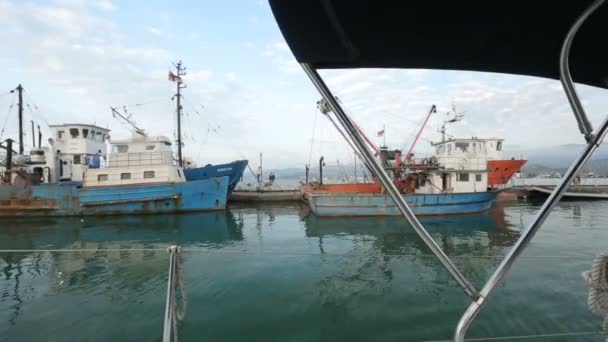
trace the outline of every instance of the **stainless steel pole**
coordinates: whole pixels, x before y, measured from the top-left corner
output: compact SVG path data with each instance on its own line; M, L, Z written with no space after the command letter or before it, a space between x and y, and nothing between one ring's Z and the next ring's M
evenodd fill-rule
M471 298L477 301L477 294L475 289L472 285L452 262L430 235L419 221L398 190L386 172L366 146L364 141L353 122L344 111L316 70L310 65L306 63L301 63L301 66L330 107L366 162L373 170L387 192L391 197L402 214L425 243L437 257L450 274Z
M569 67L569 58L571 45L576 34L581 26L592 13L603 4L605 0L596 0L587 8L572 26L567 35L562 46L560 57L560 79L565 92L573 111L579 127L580 132L584 135L588 142L592 139L591 135L593 131L592 125L589 121L580 101L573 83Z
M593 133L592 127L583 109L572 80L569 69L568 61L572 42L577 31L587 18L602 4L605 0L595 0L583 13L572 26L563 43L560 56L560 79L578 123L580 131L585 137L587 144L584 150L572 164L564 176L524 231L518 240L486 283L482 289L477 300L470 304L457 325L454 336L454 342L462 342L470 325L493 290L504 278L517 258L525 249L538 230L542 225L550 213L552 209L559 201L568 188L573 179L603 140L608 130L608 117L605 118L597 132Z
M171 342L171 338L173 335L174 324L173 323L175 319L174 301L175 293L175 270L177 263L178 246L172 246L168 248L169 256L169 266L167 286L167 293L165 313L164 318L163 337L162 342Z

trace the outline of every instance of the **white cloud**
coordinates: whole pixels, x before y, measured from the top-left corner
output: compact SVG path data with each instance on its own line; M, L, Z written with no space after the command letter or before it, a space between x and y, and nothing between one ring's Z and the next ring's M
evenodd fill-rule
M276 42L272 43L267 44L263 53L266 56L271 57L289 51L289 49L288 45L284 42Z
M108 106L126 104L141 125L152 133L173 136L175 102L170 100L175 91L175 83L167 82L167 72L176 56L163 45L149 46L180 22L163 13L156 26L129 28L105 18L90 1L60 0L45 4L0 0L0 45L12 47L0 59L0 64L10 77L0 80L0 89L13 89L17 81L22 82L48 122L81 121L110 125L114 137L126 136L128 132L109 115ZM238 45L247 53L256 53L263 62L245 67L238 65L196 65L197 60L185 61L190 68L184 78L188 86L184 91L187 128L186 150L201 162L220 162L247 156L254 159L258 152L264 152L268 167L300 165L323 154L329 160L352 160L352 154L328 121L317 113L315 102L320 98L302 71L285 42L271 36L262 38L269 44L260 44L249 35L213 44ZM387 143L396 147L409 144L431 105L436 104L440 112L433 115L419 145L421 150L428 149L428 141L439 139L437 131L454 98L458 111L465 111L465 120L449 127L453 135L501 136L506 138L506 145L543 146L582 141L559 82L533 78L488 74L421 70L357 69L322 71L324 78L352 116L371 136L386 123ZM595 122L606 112L605 91L579 86L580 93L591 119ZM187 46L183 46L184 55L193 55ZM145 41L132 40L135 35ZM210 25L209 30L219 29ZM244 54L243 61L250 61Z
M110 126L114 138L129 136L128 130L110 116L108 107L125 105L143 127L153 134L173 136L174 116L174 103L171 98L175 91L175 84L167 81L167 70L174 57L171 52L162 48L151 48L124 42L122 30L111 21L95 15L91 7L74 1L42 5L30 3L16 3L0 0L0 18L5 28L0 32L0 44L12 47L10 56L19 56L15 63L15 73L23 83L29 98L41 109L36 112L27 114L37 121L55 123L71 121L91 122ZM251 102L251 98L234 73L226 73L224 78L209 83L214 73L210 70L192 68L184 78L188 86L184 91L187 128L188 133L186 149L194 155L203 149L199 133L205 130L208 123L220 123L227 127L225 131L243 132L245 124L235 116L245 115L243 105ZM224 148L216 148L201 155L205 162L219 162L242 157ZM13 89L15 80L0 80L0 89ZM209 142L235 141L225 135L210 138ZM1 62L3 67L13 67L13 60ZM202 98L200 89L210 90ZM71 106L65 105L68 98Z
M106 11L110 11L114 9L114 5L110 1L106 0L101 0L103 1L99 1L95 2L95 6L100 9Z
M301 71L301 68L291 53L288 46L285 42L275 42L266 44L265 50L263 51L263 55L269 57L277 69L282 72L287 73L296 73Z
M205 81L210 79L213 73L211 71L207 70L198 70L196 71L188 71L187 75L186 75L188 80L191 81Z
M158 36L162 35L162 31L158 28L154 27L146 27L145 30L150 33Z

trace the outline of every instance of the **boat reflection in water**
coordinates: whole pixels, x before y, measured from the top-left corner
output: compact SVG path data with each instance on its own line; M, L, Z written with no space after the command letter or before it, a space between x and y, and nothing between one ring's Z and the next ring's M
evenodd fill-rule
M470 255L492 255L502 251L506 247L512 246L519 236L519 230L506 222L504 207L495 204L489 211L472 214L448 216L431 216L419 218L438 244L449 255L451 250ZM414 231L401 217L359 217L355 219L351 218L324 218L313 215L303 217L306 227L306 236L311 237L318 237L320 241L320 247L322 252L322 239L328 237L353 236L354 238L363 236L373 238L375 248L384 253L402 255L416 254L431 255L430 251Z
M304 218L307 236L317 238L321 255L327 255L321 265L321 278L318 285L322 306L323 321L346 321L360 318L351 316L358 314L358 307L367 306L366 316L378 309L378 315L399 317L399 321L415 320L421 317L421 308L427 307L431 310L438 297L442 298L438 305L445 301L461 302L462 296L457 286L420 238L402 218L394 217L344 218L321 218L314 215L309 215ZM504 207L494 206L488 211L469 215L426 217L419 218L435 240L469 279L475 282L485 279L498 263L508 248L514 244L520 234L518 228L506 223ZM403 308L411 305L418 308L416 313ZM328 334L337 333L336 329L330 328ZM394 302L386 301L391 296ZM433 310L441 310L439 305Z
M3 227L0 231L0 249L23 250L66 249L71 251L11 252L0 253L0 268L1 272L0 293L5 294L0 302L0 311L5 312L10 325L14 325L21 314L23 305L27 305L35 298L50 298L42 300L44 305L60 307L69 312L74 296L83 295L91 307L97 306L101 310L112 310L108 303L130 300L135 300L151 292L158 293L158 301L164 301L164 291L168 266L167 246L176 244L185 247L221 248L243 240L242 219L227 211L177 215L89 218L83 221L71 218L11 220L2 222ZM62 303L51 304L53 298L62 298ZM164 306L159 302L144 305ZM30 311L26 320L33 317ZM105 293L101 296L95 296L96 293Z

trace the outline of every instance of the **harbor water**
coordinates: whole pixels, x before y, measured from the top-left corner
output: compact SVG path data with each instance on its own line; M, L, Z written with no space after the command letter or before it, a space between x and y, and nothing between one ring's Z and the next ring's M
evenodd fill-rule
M470 301L407 224L399 217L367 218L320 218L310 215L304 205L231 206L226 212L130 217L25 219L0 221L0 250L40 250L36 252L0 252L0 341L161 341L168 265L167 246L177 244L184 248L182 259L187 296L187 314L180 326L180 341L425 341L450 340L456 323ZM608 250L608 202L563 202L557 207L470 328L468 337L502 340L510 336L548 335L524 340L535 341L602 341L602 318L591 314L587 306L587 288L580 274L589 268L595 254ZM421 218L433 236L469 279L480 288L518 237L523 226L539 208L537 203L520 202L494 205L490 211L472 215Z

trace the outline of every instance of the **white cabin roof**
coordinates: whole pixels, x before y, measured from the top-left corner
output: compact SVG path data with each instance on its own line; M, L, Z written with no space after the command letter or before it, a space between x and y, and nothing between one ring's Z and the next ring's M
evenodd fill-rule
M54 129L69 128L73 127L74 128L91 128L95 130L103 133L107 133L111 131L110 130L96 125L85 124L75 123L71 123L67 124L49 125L49 128Z
M172 144L171 140L167 137L163 136L149 136L143 137L139 136L133 139L119 140L115 140L111 141L112 146L113 145L126 145L142 143L163 143L166 145L170 145Z
M490 142L504 141L504 139L500 138L482 138L473 137L469 138L451 138L445 141L441 142L433 142L433 146L445 144L453 142L485 142L492 141Z

